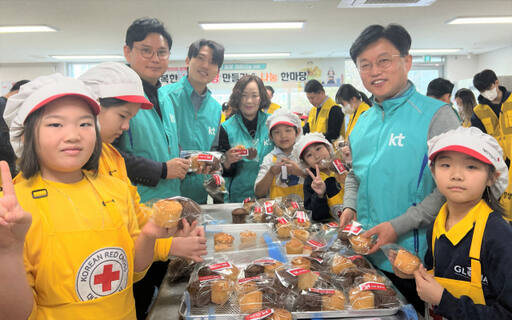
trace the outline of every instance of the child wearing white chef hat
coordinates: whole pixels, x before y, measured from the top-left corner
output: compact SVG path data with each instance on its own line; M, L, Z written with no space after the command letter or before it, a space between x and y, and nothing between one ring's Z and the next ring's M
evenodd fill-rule
M265 156L259 170L255 183L255 196L258 198L265 197L276 198L295 194L303 198L303 194L304 172L299 165L299 160L293 157L292 152L294 146L297 138L301 136L302 129L300 119L292 112L284 108L280 108L273 113L267 120L266 124L269 129L269 135L275 146L274 150Z

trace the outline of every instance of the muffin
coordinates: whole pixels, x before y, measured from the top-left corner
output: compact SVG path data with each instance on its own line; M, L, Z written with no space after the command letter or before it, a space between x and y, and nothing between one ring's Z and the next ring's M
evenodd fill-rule
M298 275L298 289L303 290L314 287L314 286L320 276L317 273L309 271L310 272L303 273Z
M307 258L303 257L297 257L293 259L292 258L291 265L295 268L301 268L305 269L310 270L311 266L311 263Z
M350 303L352 307L352 309L356 310L367 309L371 309L375 308L375 297L372 291L366 291L362 290L358 287L355 287L350 290L349 297Z
M238 301L241 313L249 313L257 311L261 309L262 308L262 304L263 298L262 291L258 290L254 290L244 294L239 297Z
M247 217L249 213L246 209L242 208L237 208L232 211L232 220L233 224L241 224L246 223L246 217Z
M227 302L232 291L232 286L229 280L223 279L219 280L212 281L211 288L211 302L216 304L221 305L225 304Z
M275 273L276 270L280 269L283 265L284 264L278 261L273 262L275 263L270 264L266 264L264 267L265 274L270 277L274 277Z
M326 294L322 296L322 310L331 311L340 310L344 310L345 306L345 296L342 292L337 290L333 290L334 294Z
M291 233L292 237L297 238L297 239L305 242L306 241L309 239L310 234L308 231L300 229L294 229L296 230L292 230Z
M371 238L364 237L360 235L356 235L349 238L349 241L352 247L353 251L359 254L363 254L364 255L368 253L372 245L372 241Z
M303 250L303 246L302 242L296 239L292 239L285 244L287 254L301 254Z
M339 255L335 255L331 263L331 271L335 274L340 274L343 270L356 267L353 262L349 259L343 256Z
M214 247L216 252L223 251L228 251L233 249L233 245L234 237L228 234L224 233L220 232L222 233L218 233L214 234Z
M240 249L257 246L256 245L256 242L257 236L255 232L249 231L247 230L240 233Z
M210 282L206 281L195 280L187 286L187 290L189 293L192 305L196 307L200 307L208 305L211 299L211 286Z
M396 256L393 262L394 267L395 267L400 271L404 273L409 275L414 273L414 271L418 269L421 263L418 257L410 253L406 250L402 249L399 249L396 254Z
M158 201L153 204L153 220L155 224L161 227L166 228L177 228L183 209L183 207L178 201L167 199L163 199Z
M265 267L264 265L256 264L251 264L246 267L244 271L244 274L246 278L258 276L265 273Z

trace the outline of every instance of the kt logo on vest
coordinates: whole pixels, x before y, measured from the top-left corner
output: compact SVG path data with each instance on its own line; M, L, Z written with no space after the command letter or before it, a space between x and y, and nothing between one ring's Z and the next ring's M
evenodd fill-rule
M388 146L395 146L402 147L404 146L403 139L404 141L406 137L401 133L398 135L393 134L395 133L391 133L389 141Z
M121 248L117 247L101 248L88 256L82 264L76 276L76 288L77 294L81 301L86 301L102 297L124 290L127 286L128 272L128 264L125 251Z

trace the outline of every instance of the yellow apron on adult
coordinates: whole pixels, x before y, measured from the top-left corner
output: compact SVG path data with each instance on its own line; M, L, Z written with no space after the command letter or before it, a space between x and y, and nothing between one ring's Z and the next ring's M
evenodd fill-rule
M303 184L304 183L295 185L283 187L278 185L276 182L276 177L274 177L272 183L270 187L269 197L273 199L280 197L284 197L293 194L295 194L301 197L301 199L304 199ZM277 158L274 154L273 159L273 163L277 162Z
M473 221L463 221L466 223L470 223L474 222L474 230L469 254L471 261L471 281L465 281L439 277L435 277L436 281L440 283L446 290L455 297L467 296L476 304L486 305L482 285L482 278L480 258L481 246L486 224L490 213L493 211L484 200L481 200L474 209ZM446 233L445 229L446 213L446 203L441 209L434 223L432 238L432 252L434 259L434 267L435 265L435 242L442 234ZM435 314L431 305L427 305L427 309L425 313L426 319L440 319L440 316Z
M481 121L487 132L489 134L496 138L503 150L505 157L512 161L512 95L510 95L508 99L502 103L499 119L489 105L478 104L474 109L474 112ZM510 183L512 176L512 172L509 167L509 183L500 200L501 204L505 210L505 219L512 222L512 183Z
M98 174L110 175L111 176L119 179L125 182L128 186L134 202L134 207L139 227L142 228L147 222L151 216L152 210L140 202L140 197L135 186L132 184L127 175L127 171L124 159L122 156L111 144L103 143L101 156L99 161ZM167 261L169 258L169 253L172 243L172 237L165 239L157 239L154 248L154 261Z
M326 101L323 104L317 117L318 108L314 107L310 110L307 122L308 122L310 132L319 132L325 135L327 132L328 119L331 108L335 106L338 107L335 102L335 101L328 97ZM340 130L340 136L345 136L345 129L343 124Z
M274 113L277 109L281 108L281 106L277 104L272 102L269 106L268 110L265 112L268 114L270 114Z
M35 303L30 319L136 319L135 304L132 289L134 274L134 242L122 217L116 206L115 201L104 197L106 186L98 184L90 173L85 172L85 177L95 190L98 202L102 204L103 214L110 218L113 224L97 229L74 229L59 222L56 210L51 210L48 199L49 187L38 174L31 188L35 203L41 214L41 219L49 233L39 257L37 276L34 280L34 291Z
M352 131L361 114L369 109L370 107L367 103L363 102L357 107L357 108L355 112L354 113L350 115L349 123L346 130L346 136L344 137L346 140Z

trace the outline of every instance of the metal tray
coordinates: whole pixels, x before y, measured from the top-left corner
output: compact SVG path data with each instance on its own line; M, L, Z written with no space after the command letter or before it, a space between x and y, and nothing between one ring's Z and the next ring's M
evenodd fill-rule
M205 225L205 231L207 242L207 257L217 254L223 254L231 252L244 252L242 251L258 248L268 248L268 241L278 244L280 242L272 231L272 224L254 223L249 223L247 224L225 224ZM214 247L214 234L218 233L223 232L234 236L233 249L228 251L215 252ZM242 246L240 239L240 233L244 231L251 231L256 233L256 243L251 246Z

